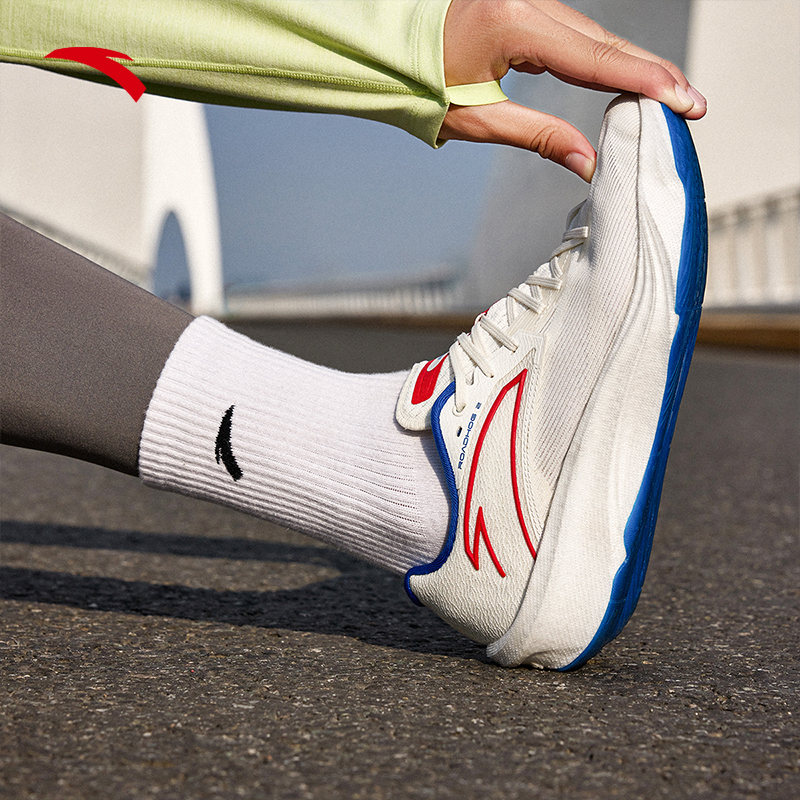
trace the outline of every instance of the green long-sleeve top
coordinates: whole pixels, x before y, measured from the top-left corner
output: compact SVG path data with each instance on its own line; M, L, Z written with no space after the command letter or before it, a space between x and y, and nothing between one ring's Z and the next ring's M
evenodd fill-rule
M44 59L53 50L66 47L97 47L125 53L133 60L122 62L143 81L149 92L204 102L278 109L348 114L385 122L401 128L435 147L448 102L443 65L443 28L449 0L2 0L0 7L0 61L31 65L91 79L108 81L101 73L73 62Z

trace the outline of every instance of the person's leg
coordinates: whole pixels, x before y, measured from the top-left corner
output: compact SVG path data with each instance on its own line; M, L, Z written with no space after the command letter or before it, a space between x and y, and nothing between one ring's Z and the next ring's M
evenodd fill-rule
M351 374L322 367L261 345L208 317L199 317L182 334L162 372L147 413L141 440L139 470L146 484L238 508L334 544L399 573L415 565L424 554L437 556L446 535L448 506L443 474L432 433L404 431L395 420L396 402L407 373Z
M148 484L232 506L329 542L398 573L437 556L447 529L448 501L432 435L403 430L394 420L395 403L406 374L353 375L317 366L251 341L210 318L195 318L15 222L3 218L0 257L2 288L2 442L78 457L142 477Z
M76 457L137 476L139 441L147 407L164 364L183 330L192 320L191 316L7 217L0 214L0 347L2 442Z

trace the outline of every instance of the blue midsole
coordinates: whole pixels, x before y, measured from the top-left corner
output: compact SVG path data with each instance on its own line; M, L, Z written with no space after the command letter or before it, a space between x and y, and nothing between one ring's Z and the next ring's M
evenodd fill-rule
M648 463L637 498L625 528L624 539L627 556L615 575L606 613L594 637L582 653L560 671L572 670L582 665L619 634L636 607L644 581L651 549L665 471L679 406L689 369L699 324L706 274L707 250L707 222L702 177L687 123L668 108L663 107L671 140L677 173L684 186L686 205L680 259L677 279L675 312L680 316L670 353L666 384L656 433Z

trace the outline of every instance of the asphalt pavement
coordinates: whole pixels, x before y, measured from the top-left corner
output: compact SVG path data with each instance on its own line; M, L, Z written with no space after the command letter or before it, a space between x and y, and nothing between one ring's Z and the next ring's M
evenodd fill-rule
M145 488L137 480L67 458L2 447L0 588L0 798L66 798L375 798L800 798L800 548L798 486L800 365L798 356L699 348L691 370L674 440L649 571L638 609L622 634L585 667L571 674L500 668L431 613L408 602L399 579L288 530L219 507ZM453 332L349 325L253 324L245 332L299 356L349 371L394 370L445 351Z

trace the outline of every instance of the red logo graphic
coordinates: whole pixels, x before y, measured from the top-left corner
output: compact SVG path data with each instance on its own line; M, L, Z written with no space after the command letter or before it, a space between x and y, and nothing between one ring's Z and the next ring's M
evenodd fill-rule
M516 447L518 423L522 394L528 372L524 369L520 374L509 382L501 391L487 415L486 421L479 435L471 466L465 502L464 521L464 542L466 554L475 569L479 570L479 550L481 538L484 542L490 558L501 577L507 576L492 546L484 517L483 507L479 506L475 522L474 537L470 537L470 509L476 473L482 447L488 430L500 405L511 390L516 388L516 396L512 422L510 448L510 463L512 487L517 516L522 532L531 555L536 559L536 552L529 535L522 512L518 484L516 461Z
M146 90L145 85L129 70L112 59L116 58L131 61L131 56L118 52L94 47L69 47L53 50L44 58L53 58L66 60L84 64L102 72L126 90L136 102Z
M411 404L419 404L429 399L432 395L438 379L440 371L446 357L446 355L440 357L432 370L431 367L438 359L433 359L426 364L420 372L417 378L411 400Z

